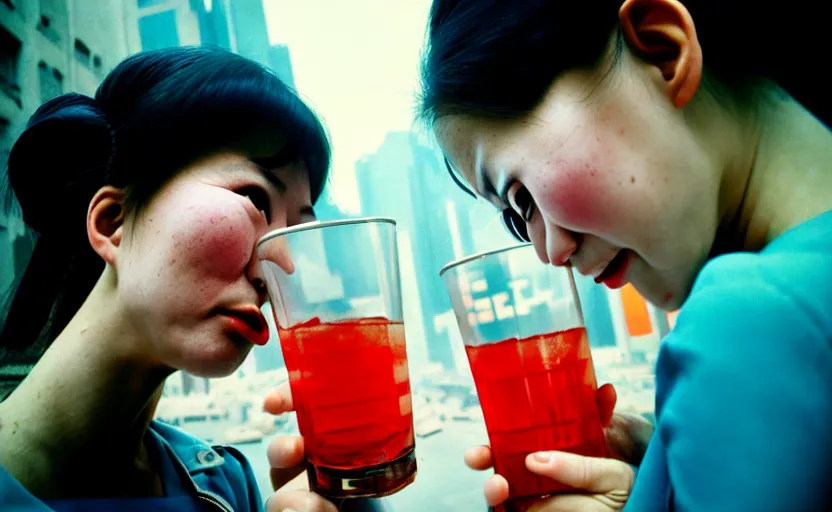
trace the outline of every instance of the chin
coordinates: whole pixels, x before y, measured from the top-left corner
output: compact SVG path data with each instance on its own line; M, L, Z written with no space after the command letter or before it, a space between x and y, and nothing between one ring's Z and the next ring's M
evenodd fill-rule
M198 377L211 378L225 377L234 373L242 364L252 349L253 345L241 342L237 343L230 340L223 335L221 340L203 340L197 344L192 344L179 354L179 363L176 367Z
M231 376L241 365L244 359L233 361L205 361L198 364L191 364L184 368L188 373L197 377L208 378L219 378Z

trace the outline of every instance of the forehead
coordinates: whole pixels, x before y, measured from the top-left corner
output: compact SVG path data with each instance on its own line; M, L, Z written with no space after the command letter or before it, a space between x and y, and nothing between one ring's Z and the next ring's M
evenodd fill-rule
M200 160L185 169L181 174L185 175L192 174L214 174L222 177L230 173L236 173L256 171L268 178L270 174L277 177L286 184L308 185L309 179L306 166L301 162L290 163L276 167L272 166L267 160L261 160L257 158L252 158L242 154L233 152L226 152L213 155Z
M438 120L435 125L436 136L443 153L455 170L470 182L474 182L476 169L481 162L477 160L482 154L485 146L495 141L499 132L493 121L458 115L460 116L447 116Z
M598 111L608 99L608 94L613 88L603 77L610 78L607 68L603 66L596 70L571 70L560 75L548 88L537 105L526 114L518 118L504 119L484 116L452 115L439 118L434 125L434 130L442 150L462 174L469 174L478 150L484 150L490 156L501 149L514 148L519 144L534 145L546 144L549 135L547 131L553 129L561 136L568 135L582 124L586 117Z

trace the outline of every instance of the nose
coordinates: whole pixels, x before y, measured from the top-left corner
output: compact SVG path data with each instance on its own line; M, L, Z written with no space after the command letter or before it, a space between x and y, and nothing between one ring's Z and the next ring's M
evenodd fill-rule
M549 258L552 264L560 266L568 264L570 258L577 250L579 246L578 240L579 235L563 228L556 226L546 229L546 250Z
M579 249L579 235L554 224L546 222L537 211L528 226L529 237L534 246L537 254L542 263L560 266L566 265L570 257Z
M273 272L282 272L292 275L295 271L295 264L290 251L288 235L283 235L265 240L255 248L247 268L247 276L264 302L268 297L267 278L266 273Z

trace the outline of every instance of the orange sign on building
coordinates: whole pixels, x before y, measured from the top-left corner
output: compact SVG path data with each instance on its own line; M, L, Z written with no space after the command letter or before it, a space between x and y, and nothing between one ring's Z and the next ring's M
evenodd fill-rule
M650 316L646 301L636 290L631 284L627 284L620 290L627 329L630 336L643 336L652 333L654 329Z

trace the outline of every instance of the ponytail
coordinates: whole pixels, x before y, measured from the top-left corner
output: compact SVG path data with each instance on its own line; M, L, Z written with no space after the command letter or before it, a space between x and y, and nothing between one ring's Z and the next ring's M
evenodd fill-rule
M0 347L12 352L30 348L40 351L62 331L88 295L103 270L103 262L88 244L86 233L86 214L90 198L106 183L113 146L113 135L105 117L92 98L76 94L67 94L50 100L38 109L11 150L8 163L8 182L21 207L24 222L36 233L37 238L30 261L11 293L6 294L6 318L0 334Z

